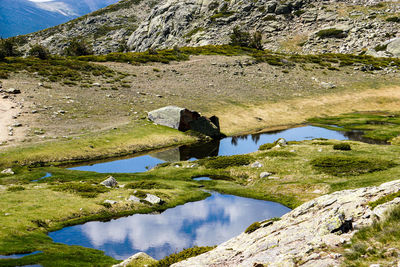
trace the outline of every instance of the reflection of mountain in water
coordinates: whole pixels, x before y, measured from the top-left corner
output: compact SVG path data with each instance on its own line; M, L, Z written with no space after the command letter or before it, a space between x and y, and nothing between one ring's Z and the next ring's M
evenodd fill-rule
M199 159L207 157L218 156L220 141L218 140L213 140L213 141L205 143L196 144L188 146L184 145L177 148L166 150L152 154L151 156L167 162L172 162L188 160L194 158Z

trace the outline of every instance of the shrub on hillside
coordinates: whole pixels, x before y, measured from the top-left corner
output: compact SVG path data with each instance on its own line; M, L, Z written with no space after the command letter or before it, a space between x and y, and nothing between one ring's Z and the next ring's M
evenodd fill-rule
M231 38L230 45L235 46L245 47L252 48L260 50L262 50L262 37L261 33L256 31L252 34L240 30L239 27L235 27L230 37Z
M17 45L17 44L14 38L10 38L6 39L1 39L0 42L0 59L4 59L6 57L12 57L19 56L20 54L20 52L16 49Z
M351 148L350 144L340 143L341 144L337 144L333 145L333 149L336 150L348 151L352 149Z
M37 44L33 46L32 46L28 53L30 56L38 58L44 60L49 58L50 54L50 53L48 50L48 49L41 45Z
M321 38L343 38L347 36L345 32L342 30L334 28L329 28L331 29L320 30L316 35Z
M394 16L392 17L390 17L386 18L386 21L390 22L394 22L399 23L400 21L400 17Z
M92 49L91 48L85 41L75 39L71 41L69 45L64 51L64 53L68 56L79 56L92 55L93 53Z
M249 234L255 231L261 227L261 226L260 222L254 222L254 223L247 227L245 231L244 231L245 233Z

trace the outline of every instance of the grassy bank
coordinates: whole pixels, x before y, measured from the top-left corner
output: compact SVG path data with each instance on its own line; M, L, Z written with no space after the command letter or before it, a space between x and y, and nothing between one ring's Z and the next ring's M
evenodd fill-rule
M37 165L35 166L63 163L85 161L119 156L152 150L159 148L184 144L195 142L197 139L176 130L167 127L159 126L143 121L138 121L120 128L111 129L105 132L97 133L92 133L81 136L65 138L63 140L5 149L0 152L0 167L4 168L19 165Z

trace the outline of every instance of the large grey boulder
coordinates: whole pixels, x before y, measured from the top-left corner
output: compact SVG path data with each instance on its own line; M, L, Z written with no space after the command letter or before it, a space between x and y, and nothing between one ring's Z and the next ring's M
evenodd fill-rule
M119 184L118 183L114 177L110 176L107 179L100 183L101 184L107 187L115 187Z
M188 110L188 109L175 106L167 106L162 108L148 112L148 119L157 124L162 125L182 131L186 131L191 130L199 132L213 138L219 138L221 135L219 125L219 121L217 117L213 116L209 118L202 116L197 112Z
M400 57L400 38L397 38L389 42L387 46L386 51L393 55L395 57Z

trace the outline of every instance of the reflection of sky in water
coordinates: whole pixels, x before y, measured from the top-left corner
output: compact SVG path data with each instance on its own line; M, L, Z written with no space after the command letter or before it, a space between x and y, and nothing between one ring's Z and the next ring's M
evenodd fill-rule
M138 214L106 222L90 222L85 224L65 228L49 234L53 241L70 245L79 245L105 251L109 255L117 259L124 259L140 251L145 252L157 259L189 247L214 245L219 244L241 233L253 222L281 216L291 209L277 203L214 193L211 197L201 201L187 203L165 211L161 214Z
M335 131L313 126L305 126L272 133L267 133L234 137L230 137L222 139L219 144L219 150L218 155L233 155L250 153L258 150L258 148L261 144L273 142L279 138L284 138L289 141L298 141L317 138L321 138L342 140L349 139L341 132ZM92 171L103 173L111 173L115 172L120 173L124 173L143 172L147 170L146 166L151 168L160 163L164 162L165 160L172 161L179 161L179 149L174 148L170 150L171 152L170 157L156 158L157 154L158 153L135 157L127 159L118 160L90 165L70 168L71 170ZM196 159L194 155L198 155L199 148L195 146L194 147L197 151L190 151L190 147L186 148L186 152L189 153L190 160L194 160ZM215 149L215 147L211 147L207 149ZM168 154L168 150L163 153Z
M93 171L101 173L114 173L112 172L124 173L143 172L147 171L147 167L151 168L165 161L155 158L154 158L149 155L140 156L127 159L111 161L109 162L99 163L91 165L82 166L70 168L68 168L72 170L89 171Z
M288 141L296 141L309 140L317 138L324 138L329 139L344 140L348 139L342 132L334 131L319 127L311 126L305 126L290 129L278 132L250 135L241 136L237 137L229 137L221 140L220 144L219 155L231 155L251 153L252 152L257 151L259 146L265 143L271 143L275 141L280 138L284 138Z

